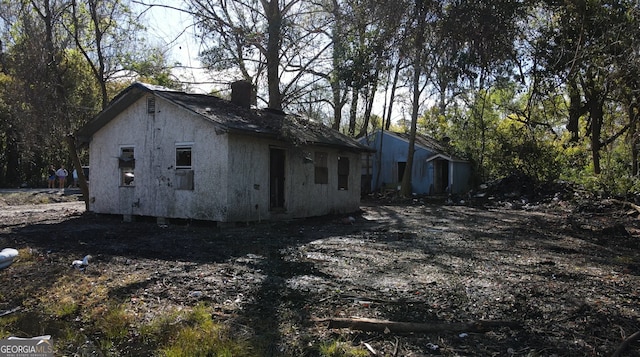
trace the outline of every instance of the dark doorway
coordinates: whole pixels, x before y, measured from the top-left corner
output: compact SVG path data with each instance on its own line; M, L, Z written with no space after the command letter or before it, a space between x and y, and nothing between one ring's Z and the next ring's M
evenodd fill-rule
M434 182L433 180L434 188L434 194L441 194L446 193L449 181L449 161L441 159L435 159L434 162Z
M397 162L397 176L398 178L397 183L400 184L403 180L404 175L406 167L406 162Z
M281 149L271 148L270 151L270 209L281 210L285 209L285 150Z

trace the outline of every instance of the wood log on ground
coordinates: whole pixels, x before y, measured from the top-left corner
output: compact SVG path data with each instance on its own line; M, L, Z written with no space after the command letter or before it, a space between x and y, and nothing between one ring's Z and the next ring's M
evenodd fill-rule
M630 344L640 339L640 331L637 331L622 342L612 356L613 357L617 357L621 356L623 352L627 349Z
M466 323L461 322L457 323L433 322L423 323L394 321L366 318L356 318L336 318L316 319L315 321L319 323L328 322L328 328L333 329L346 328L363 331L393 333L429 333L446 331L451 332L483 332L498 328L507 327L517 329L521 328L519 323L512 321L489 321L483 320Z
M615 199L610 199L610 201L618 204L622 204L624 208L625 207L628 206L635 210L638 213L640 213L640 206L637 205L633 203L626 201L619 200Z

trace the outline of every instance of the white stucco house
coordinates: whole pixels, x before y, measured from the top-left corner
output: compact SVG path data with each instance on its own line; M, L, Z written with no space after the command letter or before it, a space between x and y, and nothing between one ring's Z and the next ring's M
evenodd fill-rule
M251 87L241 82L234 85L231 102L211 95L192 94L141 83L132 84L115 97L106 108L77 132L76 136L81 142L88 143L91 173L89 210L97 213L122 214L127 220L137 216L206 220L221 222L237 222L286 219L353 212L359 210L361 154L373 151L355 140L325 126L300 117L268 109L260 110L249 108Z

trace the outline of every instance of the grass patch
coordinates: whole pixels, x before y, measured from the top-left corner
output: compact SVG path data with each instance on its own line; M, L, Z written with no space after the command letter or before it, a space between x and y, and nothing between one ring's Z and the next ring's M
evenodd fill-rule
M19 253L17 258L22 262L34 261L35 259L33 254L32 249L27 247L28 248L23 248L18 250L18 254Z
M7 193L0 193L0 206L38 205L41 204L46 204L62 202L73 202L81 200L81 195L64 195L62 190L55 189L51 189L46 192L36 192L30 191Z
M17 193L2 194L2 200L5 205L12 206L31 204L47 204L52 202L50 195L45 194L41 194L30 192L15 192Z
M320 345L319 350L320 355L324 357L364 357L369 356L369 352L365 349L358 347L352 346L351 343L339 340L335 340L327 342Z
M103 333L107 340L122 341L128 335L130 326L134 321L134 316L126 310L123 304L116 305L112 304L99 316L95 316L91 319L95 322L96 327Z
M0 317L0 339L4 339L10 336L11 336L12 332L13 325L15 324L18 318L16 315L6 315L8 316Z
M210 308L203 304L199 304L189 310L173 311L160 317L149 324L140 327L140 333L146 344L157 344L161 347L157 351L160 356L170 357L195 356L239 357L255 355L247 342L232 338L226 327L213 321Z
M75 274L63 276L47 291L38 297L38 307L47 314L51 315L58 318L64 318L81 313L82 308L91 310L92 306L101 304L105 301L107 293L106 287L97 284L85 275Z

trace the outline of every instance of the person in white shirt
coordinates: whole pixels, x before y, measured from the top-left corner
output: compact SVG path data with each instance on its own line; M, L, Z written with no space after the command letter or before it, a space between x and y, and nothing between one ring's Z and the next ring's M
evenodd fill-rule
M58 178L59 183L59 187L60 189L64 189L65 185L65 182L68 175L68 171L64 168L64 165L60 165L62 166L56 171L56 175Z

